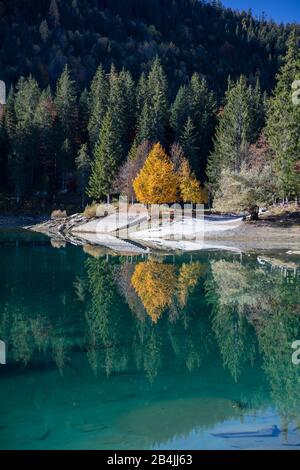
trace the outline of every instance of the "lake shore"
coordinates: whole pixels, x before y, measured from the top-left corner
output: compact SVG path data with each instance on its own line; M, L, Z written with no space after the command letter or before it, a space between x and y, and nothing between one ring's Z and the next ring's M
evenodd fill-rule
M272 250L277 249L300 253L300 211L277 216L265 215L259 220L254 222L231 217L205 216L199 226L204 230L204 239L195 238L195 225L191 231L185 222L184 238L171 234L163 233L161 228L148 230L147 222L143 219L134 219L124 237L124 226L120 223L117 230L111 226L110 216L105 217L88 219L81 214L75 214L65 218L48 220L24 227L30 230L44 234L59 240L64 240L73 244L84 245L84 244L105 246L106 237L108 246L111 239L120 240L119 245L121 246L125 240L133 246L137 244L150 249L160 249L178 251L195 251L206 248L226 249L233 251ZM118 249L116 241L113 248Z

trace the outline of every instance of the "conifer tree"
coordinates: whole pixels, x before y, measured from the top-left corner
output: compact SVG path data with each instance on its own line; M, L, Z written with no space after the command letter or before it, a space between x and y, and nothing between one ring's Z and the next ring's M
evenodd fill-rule
M209 88L205 79L200 77L196 72L192 77L190 82L189 89L190 115L195 126L196 139L196 146L198 149L198 157L197 161L192 162L194 170L195 170L199 173L203 173L205 169L207 158L211 149L211 143L216 122L216 99L214 93Z
M154 145L142 169L134 181L133 185L135 192L138 201L147 204L153 204L172 203L177 200L177 189L178 179L176 174L175 174L173 165L168 156L160 144L159 143Z
M89 93L87 89L85 88L81 94L80 96L79 103L79 114L78 118L79 120L80 140L86 142L88 141L89 137L88 133L89 113Z
M12 143L15 130L16 122L15 107L14 102L15 104L15 96L13 87L11 87L9 91L5 107L4 117L3 117L5 129L7 134L11 141Z
M120 155L122 154L122 150L118 134L118 129L115 124L111 110L108 111L104 118L102 126L100 131L99 138L94 151L94 159L92 163L92 169L87 192L88 195L95 200L100 200L104 197L108 197L108 201L112 190L112 184L120 163Z
M88 101L89 112L89 116L88 129L91 148L93 150L97 142L99 134L104 117L107 110L109 94L109 84L104 71L104 70L101 64L97 70L91 84Z
M251 142L251 133L252 125L250 109L250 94L245 77L241 76L234 85L230 80L226 96L226 103L223 111L221 112L214 142L214 150L209 159L207 172L213 193L217 188L222 169L227 168L234 171L238 171L241 167L242 163L245 162L248 156L249 146Z
M181 86L178 91L174 102L171 108L170 117L170 124L172 128L175 139L177 141L179 140L182 133L185 125L190 114L190 104L188 88L185 86Z
M209 90L207 83L204 78L200 78L199 74L194 73L187 87L180 87L171 109L170 123L176 140L180 140L185 131L185 127L189 117L192 121L194 126L193 133L193 146L190 148L191 154L185 149L186 154L194 170L199 174L203 174L205 170L206 162L209 153L211 149L211 145L212 137L215 125L216 101L213 92Z
M134 84L131 75L124 70L117 74L116 68L112 66L109 76L110 90L108 106L109 110L111 111L118 136L118 140L120 143L122 151L119 160L123 160L128 153L130 146L132 137L131 134L134 126L135 104Z
M36 141L38 156L38 175L39 173L38 183L39 189L47 190L51 189L53 191L55 188L55 161L57 154L56 136L54 130L54 125L56 113L50 87L42 92L37 106L35 112L34 119L34 123L36 134Z
M16 118L14 137L12 144L12 152L9 161L9 172L15 191L17 202L20 202L22 195L29 185L32 187L34 183L35 173L37 162L37 155L36 136L34 122L35 113L40 97L40 91L37 83L30 75L27 79L21 78L17 83L14 104L14 110Z
M62 74L57 83L55 99L54 101L57 115L57 137L59 141L60 153L58 162L61 175L61 188L65 190L66 184L66 171L74 168L74 160L73 156L76 149L76 143L77 121L78 115L75 83L72 79L67 65L66 65Z
M138 144L145 140L149 140L153 142L158 141L164 142L165 136L165 130L168 118L167 80L160 62L159 58L156 58L147 77L146 84L143 80L139 87L140 93L138 100L138 109L140 109L143 100L142 108L138 117L138 129L136 139Z
M197 143L198 139L197 138L196 129L191 117L188 117L187 121L183 129L183 131L180 137L180 142L184 151L185 155L187 156L190 163L193 168L197 167L197 164L199 148L197 147Z
M75 160L78 178L78 187L81 197L81 207L85 207L85 192L88 182L90 170L91 163L87 144L83 144L80 148L77 155L76 160Z
M57 2L56 0L51 0L51 1L49 9L49 15L51 23L55 29L60 23L60 15L58 7Z
M275 155L275 170L280 182L280 194L282 198L289 199L300 195L300 178L297 169L297 164L300 159L300 104L294 103L292 86L293 82L300 79L300 50L296 31L292 31L288 41L288 50L282 67L277 78L277 85L273 96L269 102L267 116L266 136L269 144Z

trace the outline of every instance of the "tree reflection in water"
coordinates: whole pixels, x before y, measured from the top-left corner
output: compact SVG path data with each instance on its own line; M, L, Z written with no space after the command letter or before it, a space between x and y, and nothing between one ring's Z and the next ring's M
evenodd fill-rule
M190 374L205 365L208 372L213 357L220 357L225 368L238 384L248 370L261 364L274 403L286 419L299 415L300 405L299 382L300 370L291 363L291 343L300 337L300 278L291 270L284 277L280 271L258 263L255 255L238 260L233 256L220 253L194 255L193 261L186 256L177 258L153 256L148 259L108 256L105 250L85 250L78 269L68 271L66 280L66 264L55 259L55 277L52 285L38 286L47 298L48 305L38 295L33 300L21 284L11 284L10 289L18 293L1 302L0 321L0 338L7 344L8 362L30 364L47 359L54 362L62 375L71 362L75 351L82 351L96 376L135 371L145 374L152 384L159 374L167 370L185 370ZM66 256L72 256L66 248Z

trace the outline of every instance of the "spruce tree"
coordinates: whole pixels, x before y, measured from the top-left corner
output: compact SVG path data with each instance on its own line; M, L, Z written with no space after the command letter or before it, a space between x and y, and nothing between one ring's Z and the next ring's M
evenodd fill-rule
M120 156L122 153L122 148L119 140L118 129L113 118L112 112L110 108L104 118L102 126L100 131L99 138L94 151L94 157L91 174L89 181L87 193L89 196L95 200L101 200L104 196L109 199L112 189L112 184L116 174L120 161Z
M168 107L167 84L167 80L165 75L159 58L156 58L147 77L146 84L143 82L139 85L140 95L138 99L138 109L141 109L141 97L143 94L143 103L142 108L138 117L138 129L136 139L138 144L146 139L155 142L157 141L164 142L165 138L165 131L168 119Z
M81 207L85 207L85 193L88 181L90 170L91 163L87 144L83 144L80 148L77 155L75 162L76 163L77 175L78 189L81 196Z
M38 184L39 188L45 191L54 190L55 188L55 158L57 153L56 136L54 132L55 110L53 99L50 88L49 86L47 89L42 92L34 116L34 123L36 134L36 142L38 154L38 175L39 173Z
M189 100L190 116L195 126L196 147L198 148L198 157L196 161L192 161L193 170L199 175L203 175L206 165L208 156L211 150L211 144L216 122L216 99L214 93L209 88L205 79L200 77L196 72L192 77L189 86Z
M183 131L185 125L190 114L190 104L188 88L185 86L181 86L178 91L174 102L171 108L170 117L170 124L174 135L175 141L178 141Z
M101 64L97 70L91 84L88 100L89 115L88 128L90 143L92 151L93 150L97 142L102 123L107 109L109 94L109 84L104 71L104 70Z
M61 175L61 189L65 190L66 184L66 171L74 169L74 154L76 151L76 140L78 111L77 107L76 90L75 83L71 78L68 66L65 66L64 70L57 83L55 99L54 101L57 115L57 136L60 148L58 164Z
M197 167L199 149L197 145L198 140L197 137L196 128L191 118L192 117L188 117L181 136L180 137L180 142L185 154L189 161L192 167L193 168Z
M9 171L15 190L17 201L19 203L24 192L29 186L32 190L35 180L36 171L38 152L37 154L36 136L36 132L34 124L34 118L40 95L40 91L37 83L30 75L27 79L22 78L17 82L14 104L14 109L16 120L14 138L12 142L12 150L11 157L9 161L10 171Z
M226 96L226 103L224 108L220 114L219 122L217 127L214 145L214 150L209 158L207 174L209 178L210 186L213 192L218 188L218 181L221 175L222 169L227 168L234 171L238 171L241 167L242 163L247 160L251 136L252 126L250 108L250 94L245 77L241 76L234 85L230 80Z
M83 141L87 142L89 138L88 132L89 112L89 93L87 89L85 88L81 94L80 96L79 103L79 117L78 115L79 123L79 129L81 141Z
M277 85L273 96L269 102L268 107L266 133L267 139L270 146L275 155L275 159L274 166L280 182L280 194L282 198L288 199L300 195L300 178L297 169L297 164L300 159L300 105L293 102L293 93L292 86L293 82L300 79L300 50L296 31L292 31L288 41L288 50L282 67L277 77Z

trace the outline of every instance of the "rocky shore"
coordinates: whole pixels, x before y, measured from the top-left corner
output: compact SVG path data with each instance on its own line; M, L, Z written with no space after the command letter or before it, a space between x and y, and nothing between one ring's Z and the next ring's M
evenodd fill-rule
M117 251L131 248L133 252L139 251L136 246L143 247L147 249L161 249L175 251L195 251L206 248L227 249L231 251L264 250L271 250L278 249L300 254L300 213L275 219L269 218L255 222L242 221L242 219L211 216L204 216L204 239L199 241L193 239L194 232L189 233L188 228L183 239L177 238L166 233L159 233L161 229L153 231L147 229L147 220L144 215L130 219L126 227L121 219L116 227L113 216L87 218L80 214L76 214L63 218L47 220L37 224L25 226L29 230L46 234L55 240L68 242L77 245L91 245L113 247ZM125 236L121 235L125 227L127 231Z

